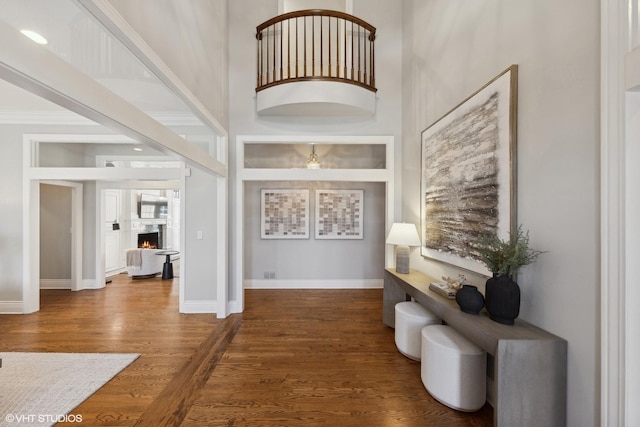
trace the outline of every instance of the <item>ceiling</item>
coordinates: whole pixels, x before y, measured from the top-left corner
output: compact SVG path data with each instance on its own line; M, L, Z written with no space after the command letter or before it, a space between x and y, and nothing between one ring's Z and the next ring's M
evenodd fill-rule
M25 29L35 31L47 39L48 43L42 46L94 79L113 92L152 117L172 117L171 122L181 121L200 124L189 108L154 75L128 50L74 0L0 0L0 19L18 31ZM60 124L83 124L92 123L79 115L12 84L0 78L0 123L29 123L38 124L38 120L44 119L47 124L60 120ZM105 144L102 149L109 152L124 150L123 144L109 148ZM146 155L161 155L158 151L145 146ZM125 149L130 153L131 145Z
M87 12L73 0L0 0L0 19L18 31L25 29L34 31L45 37L48 41L43 47L94 79L141 110L151 115L164 113L191 114L189 108L154 75L127 49ZM0 97L0 111L61 110L55 105L26 95L24 91L7 85L5 81L0 81L0 91L4 95Z

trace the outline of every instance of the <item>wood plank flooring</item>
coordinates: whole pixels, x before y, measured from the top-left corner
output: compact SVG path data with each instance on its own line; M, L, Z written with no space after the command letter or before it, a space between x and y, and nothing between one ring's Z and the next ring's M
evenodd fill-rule
M134 352L142 354L137 360L72 412L83 416L83 426L417 426L492 426L493 410L487 405L475 414L458 413L437 402L425 391L420 379L420 365L399 354L395 347L392 330L382 324L382 290L246 290L245 313L218 320L212 314L178 314L178 281L133 280L119 274L104 290L79 291L41 291L41 311L27 315L0 315L0 347L3 351Z

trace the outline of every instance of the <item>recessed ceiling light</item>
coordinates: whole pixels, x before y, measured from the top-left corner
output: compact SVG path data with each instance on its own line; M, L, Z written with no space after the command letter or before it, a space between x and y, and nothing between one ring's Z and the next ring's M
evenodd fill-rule
M38 33L30 30L23 29L23 30L19 31L24 35L29 38L36 43L43 45L47 44L48 43L47 39Z
M133 148L134 151L143 151L143 149L138 147Z

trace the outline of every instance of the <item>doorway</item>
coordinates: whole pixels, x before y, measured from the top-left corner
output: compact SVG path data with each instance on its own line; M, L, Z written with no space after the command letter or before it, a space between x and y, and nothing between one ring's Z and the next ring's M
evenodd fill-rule
M111 276L127 272L126 255L127 250L134 248L146 247L151 249L180 251L181 245L180 208L180 193L179 182L173 181L141 182L125 182L99 182L97 189L102 206L101 235L98 240L101 249L104 253L104 271L107 282ZM153 198L153 206L162 208L162 212L154 210L150 215L144 205L149 198Z
M39 232L38 239L39 257L38 274L40 289L69 289L74 291L82 289L82 265L81 261L82 247L82 224L83 184L78 182L62 181L40 181L39 186L38 199Z
M41 183L40 188L40 289L71 289L71 274L72 250L71 246L72 232L72 192L70 187Z

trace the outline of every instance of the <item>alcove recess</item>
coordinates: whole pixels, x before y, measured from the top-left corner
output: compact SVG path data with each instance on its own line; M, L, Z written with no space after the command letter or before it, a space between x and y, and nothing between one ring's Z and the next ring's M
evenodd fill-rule
M312 187L319 182L348 183L354 188L358 188L358 183L382 183L384 187L384 232L388 231L394 219L394 138L390 136L339 136L249 135L240 135L236 141L236 211L243 219L236 221L235 238L235 284L231 297L242 304L242 292L245 279L245 241L244 237L245 213L245 186L250 182L285 182L296 183L296 188L308 181ZM314 150L320 163L319 168L307 168L307 161ZM384 262L387 267L393 260L393 249L384 247Z

